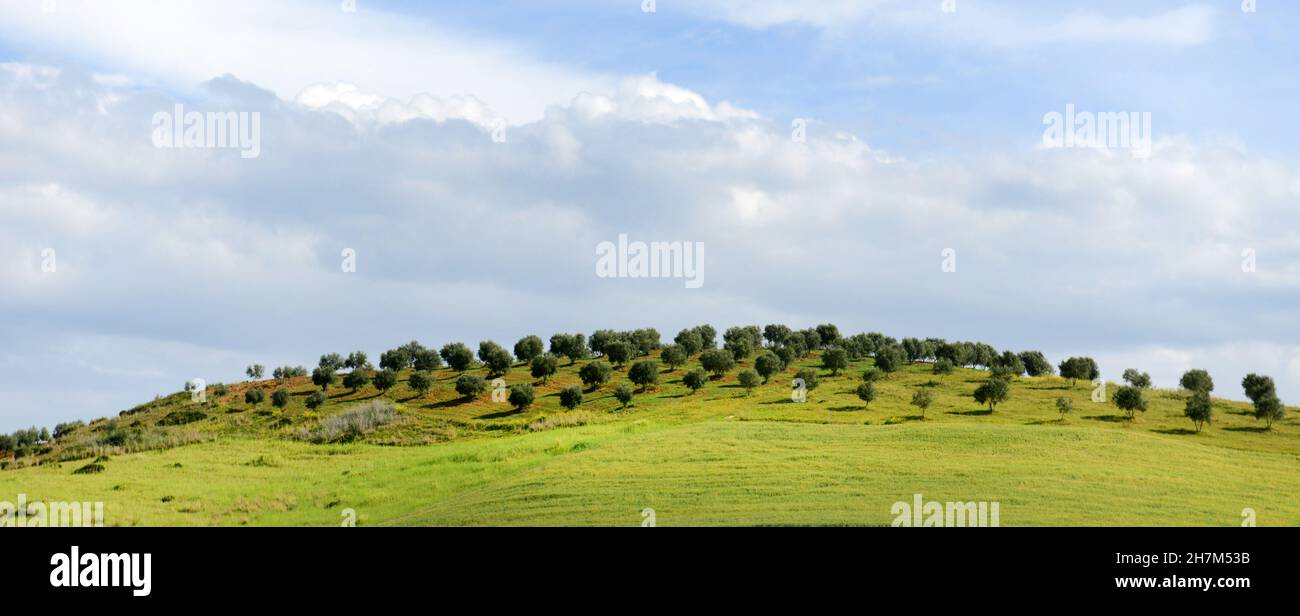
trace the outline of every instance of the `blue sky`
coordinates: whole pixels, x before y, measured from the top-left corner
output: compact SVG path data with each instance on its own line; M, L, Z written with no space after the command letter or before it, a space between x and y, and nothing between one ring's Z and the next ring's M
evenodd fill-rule
M658 1L648 14L639 0L560 2L358 2L354 13L331 1L104 2L0 0L0 296L0 429L109 415L200 377L210 382L239 380L247 363L313 365L321 352L382 351L416 337L428 344L493 339L508 345L523 335L653 325L668 337L689 324L838 323L843 330L983 340L999 347L1096 356L1111 381L1129 366L1149 370L1163 387L1191 366L1211 369L1224 397L1242 398L1237 382L1248 370L1272 374L1286 402L1300 401L1300 223L1300 157L1296 150L1300 6L1269 0L1244 13L1239 2L983 2L960 0L946 13L939 1ZM700 241L708 246L706 285L685 290L678 280L603 280L593 275L594 247L623 233L642 240ZM261 113L261 156L243 161L235 151L155 148L150 119L180 102L195 110ZM1043 117L1069 104L1087 112L1149 112L1154 145L1147 159L1114 150L1042 148ZM342 248L359 253L357 273L339 272ZM41 272L41 253L57 248L58 272ZM941 250L958 253L958 271L940 272ZM808 120L807 143L790 139L795 118ZM1242 272L1242 250L1258 254L1258 271ZM490 137L503 124L505 143Z

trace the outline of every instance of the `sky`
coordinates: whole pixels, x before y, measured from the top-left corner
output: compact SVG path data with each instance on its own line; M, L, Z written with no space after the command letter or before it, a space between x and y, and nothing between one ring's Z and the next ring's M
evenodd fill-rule
M695 324L837 323L842 331L985 341L999 348L1096 357L1110 382L1131 366L1170 388L1187 368L1210 369L1221 397L1243 399L1239 381L1247 371L1273 375L1285 402L1300 403L1300 152L1299 5L1278 1L1125 2L665 0L454 2L0 0L0 430L109 416L202 377L207 383L238 381L248 364L313 366L323 352L382 351L415 338L429 346L492 339L508 346L523 335L654 326L666 337ZM597 246L622 235L634 241L697 242L705 246L703 285L690 289L679 279L598 277ZM154 121L177 107L202 114L258 114L257 148L159 147ZM1069 109L1088 115L1128 113L1150 132L1149 147L1054 147L1044 142L1045 118Z

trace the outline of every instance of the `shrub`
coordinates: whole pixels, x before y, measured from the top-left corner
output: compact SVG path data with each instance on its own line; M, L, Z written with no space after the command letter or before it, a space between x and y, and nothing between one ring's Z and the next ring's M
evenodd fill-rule
M621 404L621 408L626 408L631 402L634 396L633 389L625 383L621 383L614 389L614 396Z
M508 402L518 410L521 411L530 406L534 401L535 394L532 385L527 383L513 385L509 389Z
M327 399L326 395L321 391L314 391L305 399L305 404L308 409L314 410L321 407L326 403Z
M313 430L302 429L299 434L300 439L318 443L350 442L368 434L383 426L393 422L399 417L393 405L383 401L373 400L352 407L336 415L321 420L317 428Z
M738 374L738 384L745 389L748 396L753 389L761 384L762 379L759 373L753 369L748 368L741 370Z
M936 361L933 366L933 374L940 375L944 375L951 374L956 369L952 361L946 358L943 358Z
M865 406L869 407L869 405L876 397L875 387L873 382L868 381L859 384L856 389L855 393L864 403Z
M187 424L207 419L207 415L197 410L188 409L190 410L182 410L172 411L162 418L158 420L157 425L162 426L175 426Z
M387 392L397 385L399 378L399 374L396 370L385 368L375 373L373 383L378 390L382 392ZM414 383L420 378L431 379L428 372L422 371L415 371L411 376L412 388L419 390ZM417 375L425 375L422 377L417 377ZM420 392L422 396L424 392Z
M634 363L629 372L629 380L641 387L642 391L652 388L657 385L659 377L659 362L656 360L644 360Z
M1062 397L1056 399L1056 407L1058 412L1064 420L1065 415L1073 411L1073 401L1067 398Z
M485 392L488 386L486 380L479 376L468 374L462 374L457 379L455 386L456 392L468 399L473 399Z
M594 389L609 381L612 371L612 366L607 362L599 359L590 362L579 369L579 376L584 384Z
M261 403L265 400L265 393L263 389L259 388L253 388L255 389L250 389L245 392L245 403L250 405L255 406Z
M422 397L428 393L433 387L436 379L430 372L419 370L412 373L409 379L408 384L418 395ZM376 384L379 385L379 377L376 377ZM392 378L396 379L396 374L394 373Z
M560 403L564 408L572 410L581 404L583 400L583 393L581 388L577 385L564 388L560 392L559 397Z
M683 377L683 384L687 386L693 393L704 387L708 379L707 373L703 369L697 368L687 372Z
M272 404L277 408L285 408L288 404L290 400L290 393L286 388L280 387L275 390L272 395Z

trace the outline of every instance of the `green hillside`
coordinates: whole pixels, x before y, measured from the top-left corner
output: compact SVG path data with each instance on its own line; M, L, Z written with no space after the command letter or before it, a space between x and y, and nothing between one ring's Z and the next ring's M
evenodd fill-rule
M791 400L789 385L797 369L821 366L814 352L748 394L737 382L738 370L752 365L753 357L693 394L681 379L699 360L660 376L659 387L638 393L626 410L611 395L616 384L627 382L627 366L570 412L560 407L559 390L578 383L583 361L562 364L545 385L528 376L528 366L516 366L504 377L508 383L534 382L537 401L521 412L484 394L468 401L453 390L458 372L438 369L434 388L422 397L410 389L406 370L397 386L382 395L371 385L354 392L335 384L325 405L311 412L304 403L316 388L308 377L237 384L202 405L179 393L77 429L35 455L10 461L0 476L0 500L104 501L107 525L339 525L344 509L355 509L359 524L509 525L639 525L645 508L654 509L657 525L887 525L893 518L890 506L918 494L935 501L997 501L1003 525L1238 525L1244 508L1255 509L1260 525L1295 525L1300 516L1300 425L1293 412L1266 431L1247 404L1214 399L1215 420L1199 434L1183 415L1185 392L1147 390L1149 409L1130 422L1114 404L1091 402L1091 384L1054 377L1018 377L1012 381L1010 399L991 412L971 397L989 373L971 368L936 376L928 363L913 363L875 383L878 397L867 406L853 393L871 359L858 360L836 377L819 368L820 383L802 404ZM348 443L311 443L310 433L320 422L366 402L383 399L396 406L397 419ZM917 389L931 390L934 400L923 420L909 402ZM281 385L293 394L283 410L270 405L270 392ZM244 391L265 388L267 402L246 404ZM1055 400L1072 399L1075 411L1061 420Z

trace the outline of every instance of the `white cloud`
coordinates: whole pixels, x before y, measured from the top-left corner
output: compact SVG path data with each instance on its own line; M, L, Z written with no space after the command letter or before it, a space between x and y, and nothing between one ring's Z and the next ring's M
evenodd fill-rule
M77 61L89 66L108 65L117 71L183 90L229 72L270 89L287 101L312 84L346 82L391 98L407 100L424 91L448 98L469 93L494 102L498 113L515 123L539 118L548 104L565 102L580 90L608 90L614 82L606 76L557 66L535 58L530 51L502 41L474 38L413 17L385 13L362 1L354 13L342 12L338 2L231 0L123 0L109 3L95 0L58 0L56 13L43 12L40 1L0 0L0 38L33 54Z

